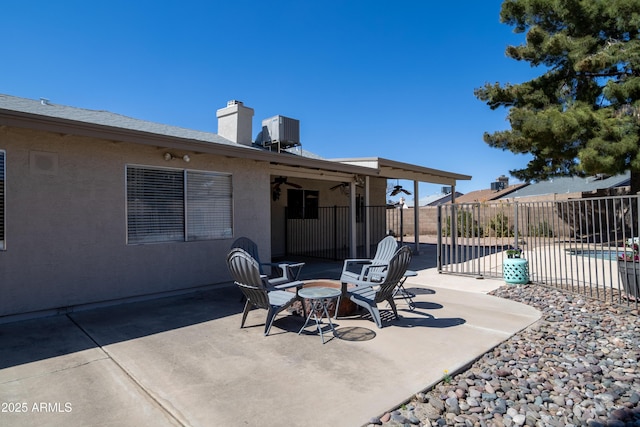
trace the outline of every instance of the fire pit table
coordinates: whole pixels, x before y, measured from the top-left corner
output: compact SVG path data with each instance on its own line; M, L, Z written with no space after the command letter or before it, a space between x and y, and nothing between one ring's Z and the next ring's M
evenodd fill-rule
M341 282L337 280L325 279L317 279L313 280L304 281L303 289L308 288L319 287L339 289L339 290L343 291ZM337 316L348 316L354 314L358 306L347 298L340 298ZM327 303L327 311L329 316L336 318L336 298ZM299 302L293 304L293 310L301 314L302 314L302 308ZM311 309L311 304L309 300L305 298L305 304L307 312Z

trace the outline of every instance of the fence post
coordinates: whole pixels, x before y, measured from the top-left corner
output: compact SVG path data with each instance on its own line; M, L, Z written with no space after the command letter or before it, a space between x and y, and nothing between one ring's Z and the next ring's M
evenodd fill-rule
M458 244L457 235L457 205L452 203L451 208L451 228L450 226L451 232L451 251L453 255L452 258L454 263L458 263L458 253L457 242Z
M519 243L518 245L519 240L519 236L518 223L519 222L518 215L518 203L516 200L514 203L514 223L515 221L514 228L514 239L515 237L514 245L514 249L518 249L519 247Z
M442 255L441 257L442 249L442 205L437 205L437 251L436 255L437 263L437 269L438 273L442 273Z
M401 203L399 207L400 225L400 245L403 245L403 233L404 235L403 228L403 210L402 205Z
M333 226L334 234L333 239L334 245L333 243L334 251L334 260L338 260L338 222L337 205L333 205L333 218L334 228Z
M482 272L481 261L480 244L481 240L480 231L481 206L479 202L478 204L473 206L477 208L477 216L473 218L472 224L474 225L474 234L477 234L477 240L476 238L477 244L474 246L475 250L475 255L477 259L477 270L478 276L483 276ZM477 231L475 231L476 220L478 224L477 227Z
M639 198L637 193L636 196L636 209L637 207L636 214L636 219L637 223L636 234L638 234L638 236L633 236L631 237L636 237L640 236L640 196ZM632 211L632 221L633 219L633 209Z

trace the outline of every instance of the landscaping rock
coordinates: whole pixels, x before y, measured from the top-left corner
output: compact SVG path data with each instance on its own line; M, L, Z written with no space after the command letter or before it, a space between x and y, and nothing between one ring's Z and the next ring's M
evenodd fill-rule
M574 295L557 289L537 285L503 286L492 293L497 296L510 299L534 306L543 313L541 320L515 335L484 355L467 370L452 377L450 381L438 384L431 389L416 395L412 404L398 409L399 413L382 421L427 426L594 426L611 426L640 425L640 321L636 312L630 312L626 307Z

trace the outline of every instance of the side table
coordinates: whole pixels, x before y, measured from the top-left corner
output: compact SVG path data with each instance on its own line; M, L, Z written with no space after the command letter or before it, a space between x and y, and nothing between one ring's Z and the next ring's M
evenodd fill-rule
M302 288L298 291L298 295L304 299L308 299L311 305L307 318L303 326L298 333L298 335L301 333L310 321L312 315L323 344L325 343L321 326L323 313L327 318L330 326L330 330L335 333L335 328L332 322L327 309L327 305L330 300L337 298L336 308L337 306L338 308L341 294L341 290L336 288L318 287ZM318 317L318 313L320 313L320 317Z

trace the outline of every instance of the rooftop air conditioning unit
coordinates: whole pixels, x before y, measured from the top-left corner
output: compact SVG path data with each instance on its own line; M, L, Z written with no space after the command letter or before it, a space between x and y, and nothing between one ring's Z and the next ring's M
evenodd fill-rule
M499 191L504 189L506 187L504 182L503 182L497 181L499 182L492 182L491 185L491 190L495 191Z
M262 142L263 146L268 147L277 146L278 150L294 147L300 145L300 141L299 120L278 115L273 117L262 120Z

